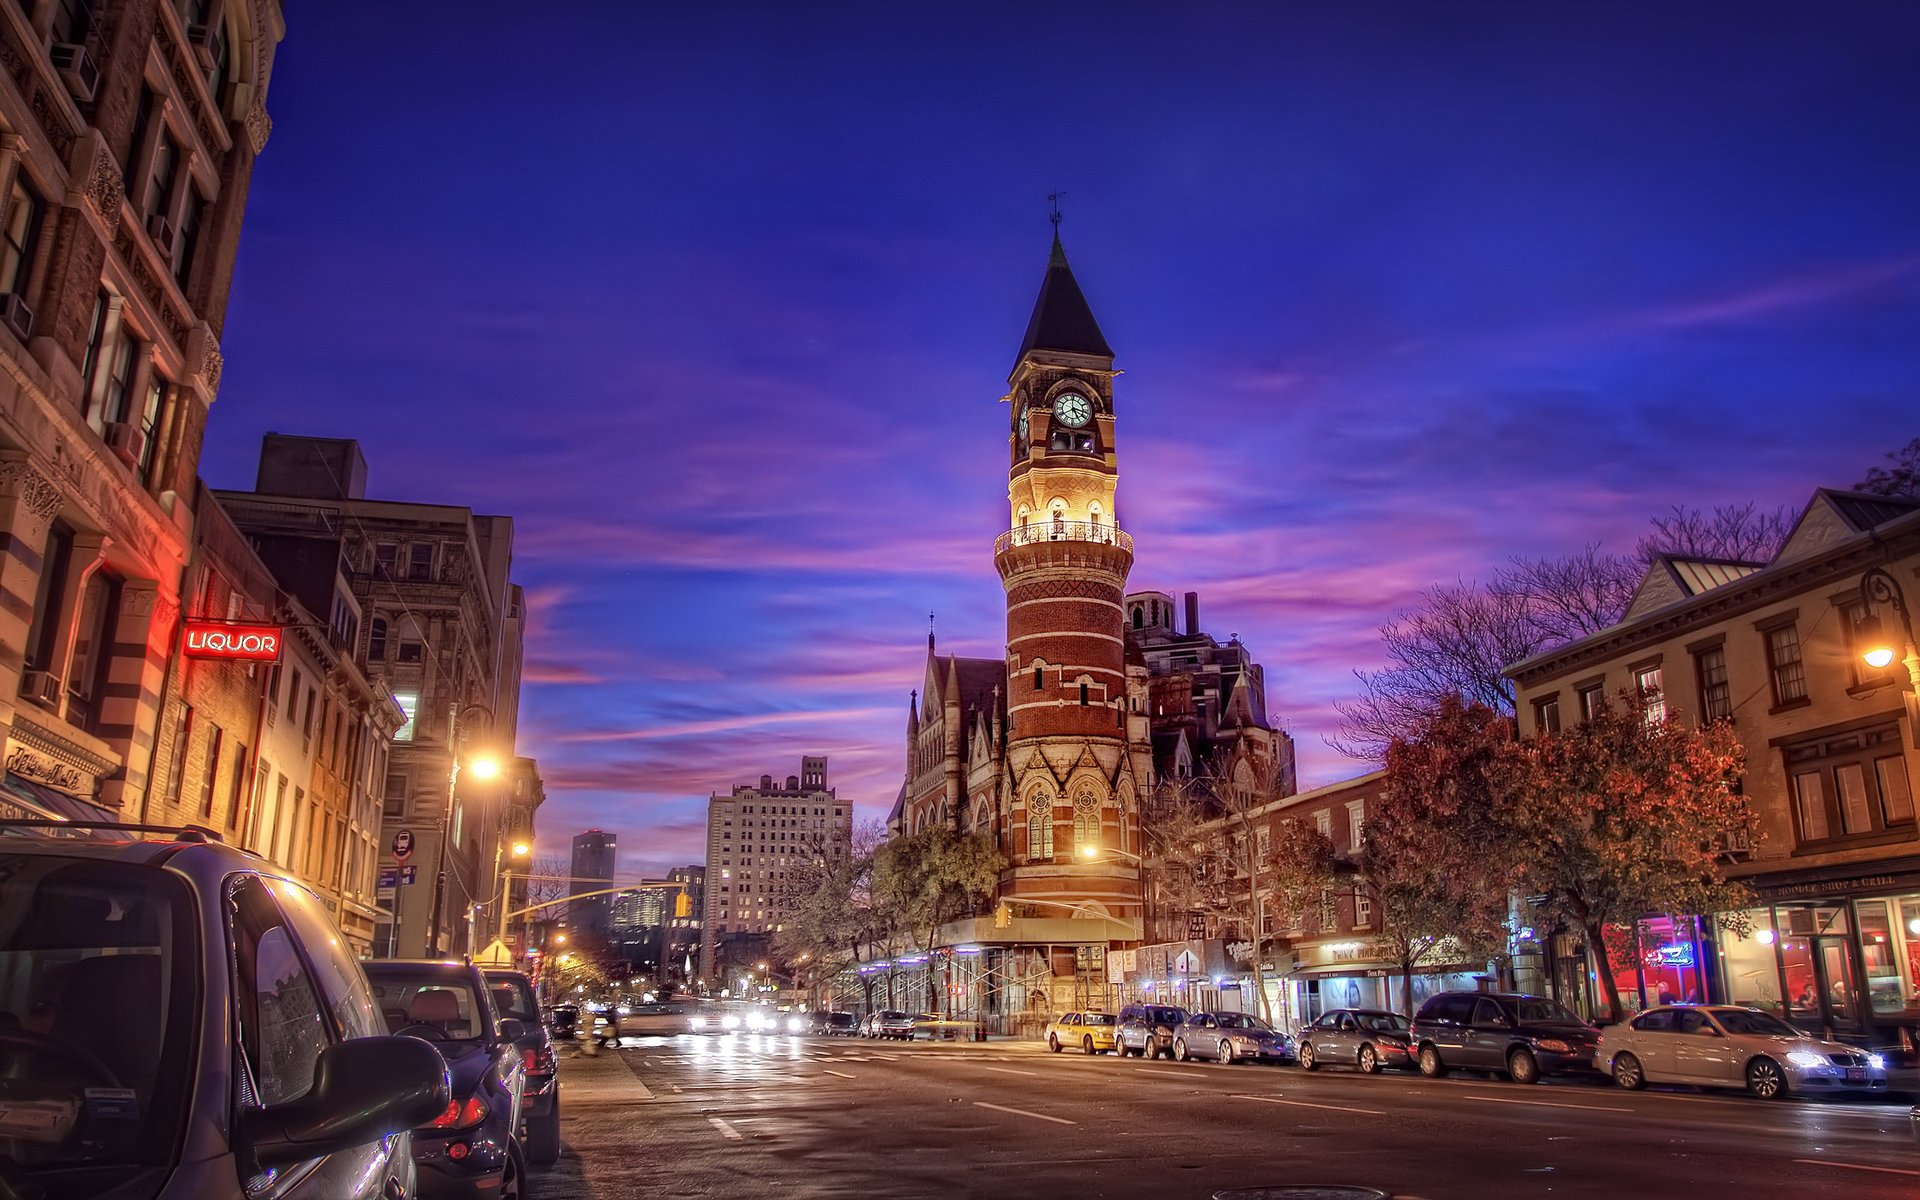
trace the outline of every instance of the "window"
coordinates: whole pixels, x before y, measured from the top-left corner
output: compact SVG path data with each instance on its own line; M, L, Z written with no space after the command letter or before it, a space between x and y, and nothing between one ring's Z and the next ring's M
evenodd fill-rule
M1314 814L1314 822L1316 829L1321 835L1331 839L1332 831L1332 817L1330 811L1322 810Z
M390 542L378 542L374 548L374 568L377 575L392 577L395 573L397 558L397 545Z
M1267 858L1270 852L1271 838L1270 826L1262 825L1255 830L1255 847L1257 856L1263 861Z
M1372 924L1373 906L1371 897L1363 892L1356 892L1355 897L1355 927L1368 927Z
M1789 623L1765 631L1768 664L1776 707L1799 702L1807 698L1804 669L1796 625Z
M163 123L155 143L142 197L142 215L149 225L156 216L164 216L169 210L181 156L170 132ZM164 253L171 247L157 246Z
M1717 646L1700 651L1695 657L1695 665L1700 691L1700 715L1703 723L1732 719L1732 710L1724 647Z
M1557 694L1538 699L1534 703L1535 731L1551 733L1560 731L1561 726L1559 704L1559 698Z
M384 618L374 617L369 623L369 636L367 657L370 662L378 662L385 661L387 654L388 624Z
M1635 687L1643 702L1643 718L1648 725L1655 725L1665 720L1667 715L1663 684L1663 671L1659 665L1634 669Z
M1089 788L1083 787L1077 794L1074 801L1074 848L1077 855L1090 850L1098 850L1100 843L1100 821L1098 796Z
M174 740L172 761L170 765L166 794L169 801L176 803L180 802L184 781L185 764L190 751L194 724L194 711L192 705L182 705Z
M1044 668L1036 665L1033 669L1033 689L1036 691L1044 690L1044 681L1043 672Z
M318 991L301 960L289 928L262 883L252 878L236 886L232 895L233 938L240 985L237 1000L242 1048L252 1075L256 1097L264 1107L299 1098L312 1088L316 1062L330 1043Z
M1031 794L1028 801L1027 823L1029 860L1050 860L1053 856L1053 795L1047 788L1042 787Z
M394 736L394 740L400 742L410 742L414 739L416 731L416 716L419 700L418 691L392 692L394 700L404 715L405 721Z
M1883 819L1888 825L1916 820L1908 774L1904 757L1898 754L1876 758L1875 763L1875 777L1881 799Z
M106 345L106 330L110 309L110 297L104 288L96 292L94 308L89 319L87 338L84 348L81 367L82 381L82 409L89 415L92 411L95 379Z
M226 819L226 824L229 829L236 829L243 804L249 772L248 749L244 743L236 743L232 766L229 808Z
M1782 753L1792 782L1794 811L1802 845L1836 838L1910 836L1915 817L1909 777L1900 747L1898 723L1831 735L1784 747Z
M187 287L195 254L198 248L207 202L196 187L190 183L182 209L180 223L175 235L175 244L172 265L176 280L183 290Z
M407 814L408 787L405 773L390 773L386 775L383 796L383 818L404 818Z
M97 733L100 717L100 705L110 664L114 619L119 609L120 582L102 570L97 570L87 579L82 592L67 682L67 718L77 726Z
M1596 716L1604 702L1604 686L1596 684L1576 689L1578 713L1582 721L1588 721Z
M22 171L18 169L8 197L4 226L0 231L0 291L24 296L45 207L29 186Z
M1078 685L1079 695L1079 704L1082 706L1087 706L1089 701L1089 684L1082 682Z
M141 345L126 325L122 323L106 349L102 360L106 374L99 400L99 417L102 422L125 422L132 405L131 389Z
M1357 852L1364 846L1364 828L1365 824L1364 801L1353 801L1346 805L1348 821L1349 847L1351 852Z
M51 40L55 43L82 43L93 27L93 0L52 0Z
M410 638L402 637L398 644L397 661L403 664L417 664L423 660L423 647L421 642Z
M51 524L42 555L42 564L25 651L25 664L29 669L46 670L53 662L62 624L58 616L63 583L71 564L74 534L70 528L56 521Z
M207 755L203 772L199 810L202 818L209 818L213 815L223 743L223 732L216 724L210 730Z
M430 581L433 577L433 568L435 548L432 543L414 543L409 548L409 562L408 577L413 580Z

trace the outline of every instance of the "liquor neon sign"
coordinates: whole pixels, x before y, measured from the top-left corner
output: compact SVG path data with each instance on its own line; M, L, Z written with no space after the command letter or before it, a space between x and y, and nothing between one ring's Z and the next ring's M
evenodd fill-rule
M185 653L191 657L244 661L274 662L280 657L283 629L277 626L232 624L188 621L185 627Z

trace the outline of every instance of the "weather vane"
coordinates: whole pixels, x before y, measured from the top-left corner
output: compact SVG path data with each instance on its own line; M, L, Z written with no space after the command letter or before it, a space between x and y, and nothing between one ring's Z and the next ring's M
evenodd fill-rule
M1059 204L1059 199L1067 193L1063 191L1057 191L1046 195L1050 205L1050 222L1057 229L1061 223L1062 216Z

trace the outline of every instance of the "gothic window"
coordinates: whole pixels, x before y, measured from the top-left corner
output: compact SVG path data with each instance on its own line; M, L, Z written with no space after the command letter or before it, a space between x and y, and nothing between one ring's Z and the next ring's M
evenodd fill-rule
M1053 793L1043 785L1030 794L1028 802L1028 857L1030 861L1050 860L1053 856Z
M1091 786L1083 786L1075 796L1074 805L1074 845L1076 855L1098 850L1100 843L1099 799Z
M1143 627L1144 612L1142 606L1136 605L1132 607L1131 618L1132 628L1139 629Z

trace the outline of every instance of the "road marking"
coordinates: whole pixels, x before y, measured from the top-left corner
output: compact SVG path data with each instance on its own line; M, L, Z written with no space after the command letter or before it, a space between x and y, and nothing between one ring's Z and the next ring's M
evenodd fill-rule
M1535 1106L1544 1106L1591 1111L1601 1111L1631 1113L1637 1111L1630 1107L1572 1104L1560 1102L1476 1095L1462 1092L1462 1098L1486 1102Z
M855 1079L854 1075L833 1070L827 1069L824 1073L846 1079Z
M1032 1077L1037 1076L1037 1072L1028 1071L994 1066L987 1066L983 1069L996 1072Z
M725 1138L729 1140L743 1140L743 1135L724 1119L717 1116L711 1116L707 1119L721 1134Z
M669 1087L676 1093L683 1093L684 1089L678 1084L669 1083Z
M1880 1173L1887 1173L1908 1176L1920 1176L1920 1170L1893 1168L1850 1163L1834 1160L1812 1159L1793 1159L1794 1163L1825 1166Z
M1247 1094L1233 1094L1233 1098L1245 1099L1275 1104L1288 1105L1380 1116L1388 1115L1384 1111L1361 1108L1284 1099L1276 1097Z
M874 1052L873 1057L883 1059L889 1061L898 1061L898 1056L893 1054Z
M1079 1123L1071 1120L1030 1111L985 1102L975 1101L974 1106L1075 1127Z

